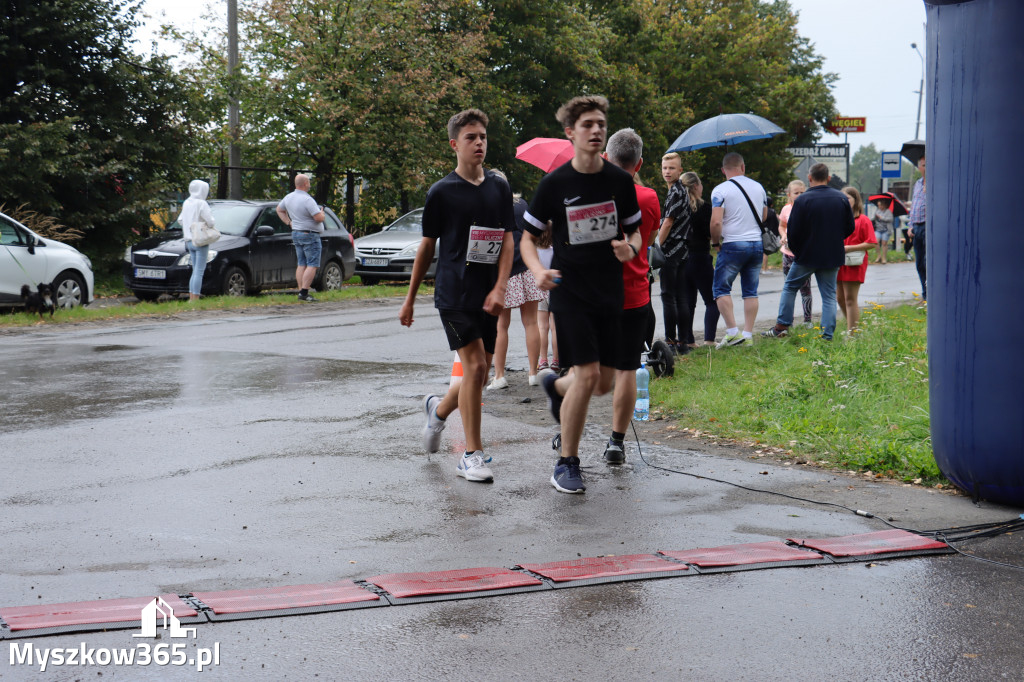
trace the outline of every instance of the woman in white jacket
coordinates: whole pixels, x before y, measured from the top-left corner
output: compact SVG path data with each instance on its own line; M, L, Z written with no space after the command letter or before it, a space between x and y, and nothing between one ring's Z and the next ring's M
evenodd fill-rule
M186 248L191 255L192 273L189 283L190 302L199 299L210 246L195 246L193 242L192 225L197 222L203 222L214 228L214 219L209 205L206 201L209 191L209 184L201 180L193 180L189 186L190 198L184 201L178 220L182 227Z

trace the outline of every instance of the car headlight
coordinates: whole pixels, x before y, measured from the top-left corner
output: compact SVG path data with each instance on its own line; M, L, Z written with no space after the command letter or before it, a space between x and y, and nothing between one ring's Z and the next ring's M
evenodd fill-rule
M191 262L191 256L189 252L185 252L175 263L176 266L189 266ZM209 264L217 256L218 252L212 249L208 251L206 262Z
M123 256L123 261L130 263L132 256L132 247L129 245L126 249Z
M413 243L406 247L397 255L401 257L415 256L419 247L419 243Z

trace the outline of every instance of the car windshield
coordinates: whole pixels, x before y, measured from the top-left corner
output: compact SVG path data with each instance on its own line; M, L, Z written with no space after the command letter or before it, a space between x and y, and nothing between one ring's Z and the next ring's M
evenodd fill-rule
M255 212L259 210L259 207L248 205L226 204L212 204L211 209L214 219L216 229L223 234L234 235L244 235L252 221ZM182 226L176 219L167 229L172 230L181 230Z
M385 228L386 231L398 231L422 233L422 209L417 209L401 217L393 223Z

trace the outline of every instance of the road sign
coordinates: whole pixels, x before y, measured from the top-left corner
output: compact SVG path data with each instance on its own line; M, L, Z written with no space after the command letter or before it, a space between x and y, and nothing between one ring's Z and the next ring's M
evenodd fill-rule
M854 132L866 132L866 117L838 117L833 119L826 125L826 129L836 134Z
M900 178L902 169L901 164L901 156L899 152L882 152L881 175L882 178Z

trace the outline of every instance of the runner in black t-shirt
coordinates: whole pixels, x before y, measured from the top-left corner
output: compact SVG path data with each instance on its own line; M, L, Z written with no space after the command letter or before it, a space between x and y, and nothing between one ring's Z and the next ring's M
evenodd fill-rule
M540 289L551 290L550 309L555 315L560 360L564 367L572 365L575 377L559 379L551 369L537 373L549 397L553 416L561 425L561 453L550 482L561 492L580 493L586 491L579 468L578 450L591 395L607 393L611 388L618 351L623 295L622 263L632 259L643 246L637 229L642 221L631 175L600 158L605 143L607 99L599 96L576 97L561 107L556 115L575 148L574 160L554 170L540 182L525 217L528 225L519 247L524 261L533 273ZM547 229L550 220L554 251L551 270L542 267L533 240Z
M464 375L461 382L449 389L446 396L428 395L422 400L427 419L423 434L425 450L437 452L446 418L457 408L461 413L467 450L457 465L457 474L471 481L491 481L494 477L486 464L480 432L482 391L494 349L498 315L502 309L513 255L512 234L515 224L511 191L507 182L482 166L487 149L486 127L488 119L482 111L470 109L453 116L448 123L449 142L458 159L455 171L433 185L428 191L423 216L423 238L417 251L406 299L400 311L400 322L411 327L416 294L435 253L436 242L440 238L434 297L451 349L458 352Z

